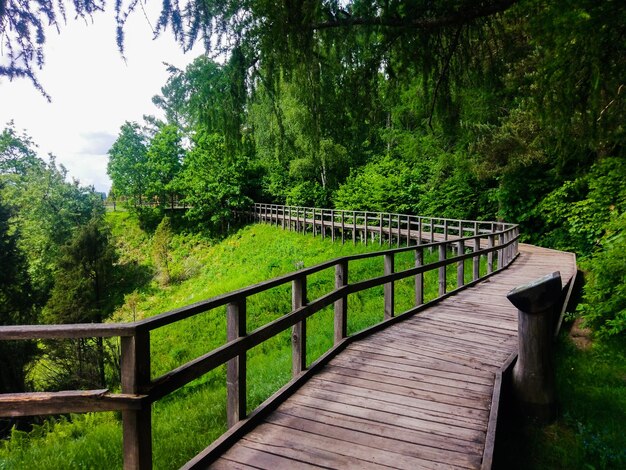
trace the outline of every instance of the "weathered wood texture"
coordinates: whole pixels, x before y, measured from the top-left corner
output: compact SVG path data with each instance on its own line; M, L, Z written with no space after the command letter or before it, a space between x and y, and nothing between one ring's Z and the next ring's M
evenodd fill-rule
M565 285L576 271L575 260L571 254L520 244L520 256L509 268L493 278L450 297L421 313L361 340L353 342L255 428L213 462L213 468L307 468L311 466L330 468L478 468L491 461L493 417L491 411L495 377L517 348L517 310L505 296L513 288L558 269Z

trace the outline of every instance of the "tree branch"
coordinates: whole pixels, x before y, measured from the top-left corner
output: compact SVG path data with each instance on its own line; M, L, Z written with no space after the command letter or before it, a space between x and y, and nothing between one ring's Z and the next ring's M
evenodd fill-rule
M496 0L495 2L485 5L472 6L446 16L430 18L410 18L388 17L357 18L353 17L343 17L319 23L312 23L311 29L316 30L347 27L358 26L378 26L392 28L402 28L426 30L435 30L443 27L464 25L474 20L494 15L507 10L520 0Z

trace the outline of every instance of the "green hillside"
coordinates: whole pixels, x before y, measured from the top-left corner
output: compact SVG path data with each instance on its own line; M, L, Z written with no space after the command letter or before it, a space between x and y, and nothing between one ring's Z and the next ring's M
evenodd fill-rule
M140 229L135 219L125 211L106 214L120 257L119 264L127 269L124 301L113 314L111 321L130 321L144 318L262 281L334 258L366 251L381 250L378 244L342 244L265 225L246 226L222 241L214 242L199 234L172 233L168 241L168 283L163 282L162 270L154 254L155 238ZM0 448L0 468L109 468L122 465L120 414L100 413L73 416L45 422L29 434L14 431L11 439L3 442ZM225 366L220 368L154 404L153 410L154 468L177 468L205 447L226 430L225 391ZM225 308L220 308L157 330L151 336L152 376L157 376L223 344L226 339ZM248 405L250 411L288 381L291 374L291 355L290 332L286 331L248 352ZM290 285L284 285L248 299L248 329L252 330L292 310ZM383 312L382 286L350 297L349 334L382 320ZM333 317L330 306L307 320L309 364L332 346ZM351 264L350 282L383 274L383 258L372 258ZM334 272L331 268L308 278L308 298L314 299L334 288ZM412 279L397 284L396 309L399 313L411 307L414 297ZM396 259L397 270L413 264L413 253L408 253ZM435 282L425 295L427 299L435 296ZM118 347L115 341L109 345L114 350ZM107 374L114 376L116 370L109 370Z

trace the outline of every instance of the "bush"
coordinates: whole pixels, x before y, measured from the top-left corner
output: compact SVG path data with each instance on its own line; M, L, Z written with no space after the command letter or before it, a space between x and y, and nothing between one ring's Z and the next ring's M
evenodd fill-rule
M609 224L598 250L584 266L588 273L588 281L585 287L584 296L584 303L579 306L579 310L589 326L593 327L599 336L609 336L623 334L626 330L626 264L625 260L626 246L626 211Z

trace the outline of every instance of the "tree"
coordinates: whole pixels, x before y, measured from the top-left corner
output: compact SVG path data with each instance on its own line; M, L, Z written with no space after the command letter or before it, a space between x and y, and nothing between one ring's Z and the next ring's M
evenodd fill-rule
M119 136L108 152L109 160L107 167L107 173L111 179L116 195L128 198L132 207L140 207L143 203L146 192L147 152L146 139L142 134L137 123L126 122L121 126Z
M0 180L0 267L0 325L15 325L35 323L36 319L32 286L28 274L26 259L18 247L19 232L15 231L11 224L14 209L7 204L2 196L2 183ZM27 390L25 377L27 365L34 356L37 350L36 344L32 342L16 341L0 341L0 393L17 392L23 392Z
M103 322L110 313L109 294L113 278L113 266L117 258L115 251L110 241L110 235L102 217L95 217L85 225L79 228L70 242L62 247L62 253L55 275L55 283L43 314L45 323L68 323ZM54 375L49 380L54 388L105 386L105 355L103 338L94 338L62 343L48 343L47 352L50 360L58 366L50 368Z
M194 147L187 155L180 178L179 185L185 195L185 202L190 206L186 213L187 218L210 229L216 233L224 233L230 220L232 220L234 211L247 209L251 202L250 198L246 196L246 188L249 177L247 161L237 155L227 153L223 137L216 134L207 134L200 132L194 136Z
M145 167L146 171L145 177L146 195L150 199L158 201L159 206L165 207L169 204L173 209L177 190L175 183L175 179L181 168L184 151L181 145L181 137L175 125L163 125L157 132L151 141L147 150Z

